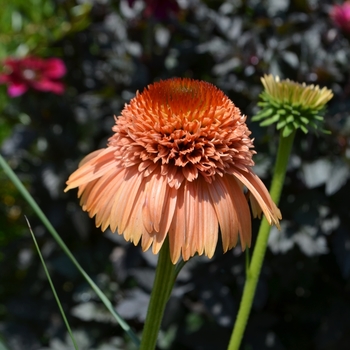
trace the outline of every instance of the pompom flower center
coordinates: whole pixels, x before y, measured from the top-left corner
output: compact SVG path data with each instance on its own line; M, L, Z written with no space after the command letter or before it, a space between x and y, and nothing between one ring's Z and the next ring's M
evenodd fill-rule
M139 164L139 171L144 171L144 176L151 174L156 167L161 166L161 173L168 176L168 184L172 187L178 188L184 179L191 181L197 179L200 173L209 184L213 181L217 175L221 176L225 173L231 173L234 167L238 167L243 170L254 165L252 158L253 152L253 144L249 137L250 133L245 123L246 117L241 115L240 111L225 94L210 83L188 79L175 78L150 85L148 88L131 100L130 104L125 106L113 129L115 133L109 140L109 145L116 148L115 156L125 168Z

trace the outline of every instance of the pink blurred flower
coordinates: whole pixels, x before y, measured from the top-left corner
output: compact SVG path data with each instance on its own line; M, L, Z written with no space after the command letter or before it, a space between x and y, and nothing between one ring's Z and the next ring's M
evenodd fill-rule
M64 63L61 59L55 58L44 59L37 57L27 57L22 59L8 58L4 61L3 66L2 73L0 73L0 84L8 84L8 94L12 97L16 97L21 95L31 88L39 91L52 92L56 94L62 94L64 91L64 85L60 80L66 73L66 68Z
M341 5L334 5L330 13L330 16L333 20L335 24L339 27L345 32L350 34L350 1L346 1Z

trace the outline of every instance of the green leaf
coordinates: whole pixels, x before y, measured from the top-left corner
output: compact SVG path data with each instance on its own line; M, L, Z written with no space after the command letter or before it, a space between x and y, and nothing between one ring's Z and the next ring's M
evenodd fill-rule
M300 116L301 114L299 110L297 109L292 109L292 114L295 116Z
M308 133L308 129L303 125L300 125L300 129L306 134Z
M304 117L300 117L300 121L304 123L305 124L309 124L310 120L308 118Z
M272 124L276 122L280 119L280 116L277 114L273 116L274 117L269 118L264 121L260 123L260 126L267 126Z
M280 122L278 122L276 126L277 130L279 130L284 127L287 123L285 119L281 120Z
M270 99L269 101L271 105L275 107L276 109L280 109L281 107L281 103L277 101L273 100Z
M324 121L324 117L323 117L319 115L315 115L314 118L315 119L320 121Z
M295 129L291 127L290 124L287 124L284 129L283 128L282 135L283 137L287 137L292 134L292 133L294 130Z
M284 115L288 113L287 112L286 109L282 108L284 109L280 109L276 112L280 115Z
M293 122L295 119L293 115L289 115L286 119L286 122L289 123Z
M265 118L269 116L273 113L274 113L274 109L270 108L269 109L263 110L261 111L252 118L252 121L258 121Z

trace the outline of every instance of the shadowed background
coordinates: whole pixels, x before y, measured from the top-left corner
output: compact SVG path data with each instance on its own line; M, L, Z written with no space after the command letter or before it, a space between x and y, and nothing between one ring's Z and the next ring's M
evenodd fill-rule
M281 232L273 229L267 254L242 349L346 350L350 341L350 221L348 200L350 192L350 115L350 32L343 23L332 19L330 13L336 1L265 0L225 1L181 0L176 1L48 0L16 0L9 3L0 0L3 9L0 14L0 57L33 55L45 58L58 57L64 61L68 72L64 75L65 91L62 96L30 89L19 97L9 98L5 84L0 85L0 145L2 154L29 190L78 260L137 333L142 331L157 258L124 241L122 237L107 231L103 234L80 208L75 191L64 194L65 181L85 154L106 145L115 116L136 93L152 82L176 76L207 80L222 89L247 117L257 153L255 172L269 185L279 134L272 128L262 128L249 120L257 110L258 95L263 89L259 78L266 73L331 88L334 93L325 118L330 135L297 134L280 206L283 216ZM4 174L0 172L0 339L10 350L67 350L72 348L23 216L28 216L50 270L51 275L81 350L135 349L130 341L30 209ZM158 349L185 350L226 350L243 288L245 256L238 247L223 255L219 248L213 259L194 257L180 273L165 315ZM254 239L260 220L254 220Z

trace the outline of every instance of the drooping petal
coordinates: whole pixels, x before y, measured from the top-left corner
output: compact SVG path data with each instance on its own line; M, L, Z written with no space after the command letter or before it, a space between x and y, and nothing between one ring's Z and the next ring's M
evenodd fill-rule
M85 210L89 211L91 216L94 216L100 209L101 205L101 201L104 201L105 189L111 182L115 183L119 183L119 187L123 185L122 181L125 169L117 169L113 168L108 170L94 183L94 187L90 190L88 194L84 192L81 199L84 203Z
M95 204L97 209L96 216L96 225L97 227L101 226L102 231L106 230L110 224L111 212L114 204L115 198L115 194L118 190L122 184L120 180L122 173L120 171L117 175L110 180L101 191L100 197L104 199Z
M237 244L239 227L238 225L239 221L236 209L234 199L229 195L232 193L226 181L225 182L223 178L219 177L208 188L215 210L218 220L221 232L223 248L224 252L233 247Z
M165 177L161 175L160 169L159 168L146 185L145 190L145 200L142 207L143 224L148 233L153 236L153 241L152 250L156 255L161 247L168 231L173 217L176 203L176 191L169 186Z
M119 234L123 234L125 239L134 243L136 246L140 240L147 232L144 226L143 221L142 212L143 208L143 204L145 200L145 191L146 179L143 177L141 177L141 183L138 190L136 197L135 196L134 208L131 212L130 216L124 231L118 231ZM146 247L142 245L143 250Z
M212 201L208 190L209 184L205 182L205 180L201 179L201 185L200 183L198 194L200 219L202 223L200 227L203 238L203 246L202 250L210 259L214 254L218 238L218 221Z
M124 232L125 229L130 217L131 213L134 209L135 202L139 192L142 179L142 175L137 171L137 167L132 167L125 170L120 178L121 184L114 196L114 204L111 211L110 226L111 231L114 232L118 228L119 232Z
M108 148L96 151L84 158L81 162L81 166L71 175L67 181L67 186L64 191L66 192L72 188L74 188L100 177L105 174L108 170L117 168L117 164L115 161L114 152L113 148L110 147Z
M144 224L147 230L150 232L154 231L159 232L161 219L166 197L166 189L168 185L163 177L161 176L160 171L155 172L149 182L147 187L147 191L143 208L143 212Z
M241 244L243 251L246 247L250 247L251 243L251 217L249 207L247 201L241 188L236 179L232 176L224 176L224 181L227 182L227 188L230 192L230 196L232 200L235 210L237 214L238 222L237 220L240 239Z
M256 199L265 215L266 218L270 224L275 224L279 228L279 219L281 219L281 214L279 210L273 202L266 188L262 182L257 175L250 171L246 172L235 171L233 173L235 177L239 180L247 187L251 194Z
M169 228L169 242L171 259L173 263L176 263L180 257L182 248L184 246L186 233L185 213L184 194L184 187L183 183L178 190L177 188L177 204L174 213L173 219Z
M184 186L184 196L185 218L185 237L184 248L187 249L189 248L192 256L196 250L194 243L194 237L196 234L195 229L196 231L196 222L198 209L197 188L197 184L189 181L185 181Z

